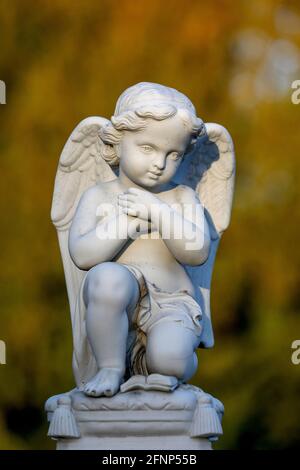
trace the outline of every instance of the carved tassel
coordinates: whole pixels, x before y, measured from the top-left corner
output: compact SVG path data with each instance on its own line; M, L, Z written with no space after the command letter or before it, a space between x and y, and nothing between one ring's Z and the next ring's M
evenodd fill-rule
M71 399L68 395L64 395L58 399L57 407L53 414L50 424L49 428L48 435L53 438L79 438L80 434L72 409L72 403Z
M197 404L195 410L192 423L191 425L190 434L191 437L206 437L214 440L223 434L221 423L217 413L214 407L213 407L211 398L207 396L203 396L198 398Z

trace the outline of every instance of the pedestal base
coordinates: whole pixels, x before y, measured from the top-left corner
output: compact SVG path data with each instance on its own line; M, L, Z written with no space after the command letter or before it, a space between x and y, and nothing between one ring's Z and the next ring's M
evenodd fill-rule
M86 436L76 440L64 439L59 439L56 448L58 450L129 450L208 450L212 450L212 443L207 439L191 438L187 436L145 436L113 437L98 437Z
M113 397L90 398L77 390L50 398L46 404L46 409L50 423L48 435L57 440L57 450L64 450L175 450L208 450L212 448L211 442L217 439L222 434L221 419L223 412L223 405L219 401L195 387L188 385L182 385L173 392L149 391L132 391L124 393L119 393Z

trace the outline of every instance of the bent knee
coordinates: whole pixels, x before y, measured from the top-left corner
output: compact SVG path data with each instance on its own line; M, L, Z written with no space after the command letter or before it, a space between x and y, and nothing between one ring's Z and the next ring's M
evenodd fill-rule
M132 279L128 270L123 266L117 263L111 262L104 262L94 267L88 272L84 287L84 300L87 306L89 302L97 302L113 304L119 307L125 308L129 301L132 295L132 291L133 287L132 283Z
M196 371L198 363L197 356L195 353L191 343L187 341L187 337L180 340L174 341L167 337L164 342L158 342L157 338L149 336L147 340L146 359L148 369L152 373L158 373L164 375L174 376L181 380L185 381L190 379Z
M190 379L196 372L198 363L196 354L193 353L189 356L184 358L180 357L174 358L174 356L165 354L160 355L146 354L146 360L148 369L150 373L154 373L159 374L170 376L174 376L181 381L186 381Z

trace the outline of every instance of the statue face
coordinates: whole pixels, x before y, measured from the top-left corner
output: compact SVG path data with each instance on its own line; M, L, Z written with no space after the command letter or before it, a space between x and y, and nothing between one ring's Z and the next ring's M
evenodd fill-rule
M191 138L191 132L185 125L179 116L177 115L162 121L157 121L152 119L148 119L147 128L137 131L124 131L123 136L118 148L118 152L120 157L120 170L129 180L138 185L149 189L157 187L170 181L176 172Z

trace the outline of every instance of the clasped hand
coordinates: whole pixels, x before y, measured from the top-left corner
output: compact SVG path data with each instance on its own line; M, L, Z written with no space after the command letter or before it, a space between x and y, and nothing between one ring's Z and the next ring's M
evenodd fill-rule
M162 201L157 197L151 193L137 188L130 188L123 193L118 196L118 203L119 205L125 213L131 216L136 217L146 221L151 221L151 212L158 206L162 204Z
M118 202L119 206L122 210L128 216L133 218L137 223L137 230L140 234L145 233L149 233L149 230L156 230L152 220L151 215L152 211L158 208L163 204L161 200L150 192L136 188L130 188L123 193L118 196Z

